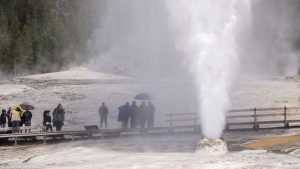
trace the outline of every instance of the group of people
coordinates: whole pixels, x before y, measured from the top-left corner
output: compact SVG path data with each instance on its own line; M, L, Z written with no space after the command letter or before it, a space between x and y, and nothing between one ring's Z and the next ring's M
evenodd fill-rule
M13 133L17 133L21 132L20 127L21 126L26 126L31 126L31 121L33 116L31 111L30 111L28 106L25 106L25 110L23 110L21 106L17 105L16 106L10 107L7 111L3 108L0 117L0 128L11 127L12 134ZM58 105L54 110L52 114L53 116L53 121L52 120L50 115L50 111L46 110L43 115L43 126L45 126L47 132L49 130L53 131L52 130L52 126L51 122L53 122L53 126L54 127L56 127L56 131L61 131L61 129L64 124L64 120L65 112L61 104L58 104ZM25 128L25 132L31 132L30 131L30 127L29 127L28 131Z
M139 107L134 100L131 105L127 102L123 105L119 107L119 112L117 121L122 122L122 128L128 128L128 124L130 124L130 128L135 128L139 126L142 128L148 127L153 127L154 123L155 106L149 100L147 105L144 100ZM16 133L20 132L20 126L31 126L31 121L33 116L31 110L30 112L29 107L25 107L25 112L21 106L17 105L7 109L9 110L2 109L2 112L0 116L0 128L5 128L7 123L7 127L12 127L12 133ZM52 127L56 127L56 131L61 131L63 125L65 120L65 111L60 103L59 103L52 113L53 121L51 117L49 110L45 110L43 114L43 126L45 127L45 131L53 130ZM107 107L103 101L101 108L99 108L100 122L100 128L102 128L104 123L106 129L107 127L107 118L109 111ZM28 128L29 132L30 132L30 127ZM24 132L27 132L26 128Z
M12 132L15 133L19 132L19 127L24 125L25 126L31 126L32 113L27 106L26 108L25 106L25 111L19 106L13 106L6 111L5 109L2 109L2 111L0 117L0 126L1 128L5 128L7 123L7 126L12 128ZM29 133L30 131L30 129L28 129ZM26 133L28 131L26 130L25 130Z
M128 128L128 124L130 124L130 128L135 128L139 126L142 128L145 128L147 123L147 127L152 127L154 126L154 122L155 106L150 102L152 101L148 101L148 105L144 100L139 107L134 100L131 105L127 102L123 105L118 108L119 112L117 121L123 122L122 123L122 128ZM104 101L99 109L100 121L100 128L102 128L104 123L105 124L105 128L107 128L107 121L108 109L105 104Z
M56 129L56 131L61 131L63 124L64 126L65 116L65 111L60 103L59 103L52 113L53 117L53 122L49 110L45 110L43 114L43 126L45 126L45 131L49 131L49 130L53 131L52 125L53 123L53 127L57 128ZM52 124L51 123L52 121Z

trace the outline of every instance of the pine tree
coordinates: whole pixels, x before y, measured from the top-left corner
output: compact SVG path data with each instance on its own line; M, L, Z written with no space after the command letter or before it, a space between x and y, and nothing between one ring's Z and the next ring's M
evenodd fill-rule
M22 0L0 0L0 69L5 72L13 74L16 66L19 71L31 73L57 71L71 63L81 63L85 61L86 57L84 57L86 52L86 42L91 37L99 10L99 5L101 1L95 0Z

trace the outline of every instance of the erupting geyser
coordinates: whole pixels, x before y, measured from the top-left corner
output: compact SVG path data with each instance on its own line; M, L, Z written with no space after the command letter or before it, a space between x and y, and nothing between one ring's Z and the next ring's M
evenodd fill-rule
M223 154L227 152L228 151L226 141L222 139L209 139L205 138L201 140L200 140L197 147L196 152L202 154L200 153L208 154L206 153L213 154Z
M201 126L204 137L209 139L204 142L210 142L210 139L220 139L225 125L225 113L228 109L230 105L229 93L233 79L238 68L239 61L235 41L235 34L238 20L237 9L240 7L247 7L247 1L227 0L229 1L219 0L190 0L186 1L178 0L168 0L167 5L170 15L170 20L177 34L177 41L176 48L183 53L189 64L190 71L194 76L195 81L198 88L199 109L201 120Z

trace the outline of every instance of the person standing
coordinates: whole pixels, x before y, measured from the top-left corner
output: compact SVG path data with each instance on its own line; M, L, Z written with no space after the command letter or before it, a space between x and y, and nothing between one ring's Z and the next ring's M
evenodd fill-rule
M4 109L2 109L2 112L0 116L0 126L1 128L5 128L6 124L6 118L7 114L6 116L6 110Z
M127 128L128 126L129 117L130 111L130 107L129 102L126 102L126 104L121 106L120 108L119 106L119 110L118 121L121 121L122 123L122 128Z
M138 108L135 101L133 101L130 107L130 127L132 128L136 128L137 122L137 114Z
M146 105L144 101L143 101L139 107L138 110L138 114L139 122L141 126L141 128L145 128L146 120L147 116L146 115L147 111L146 113Z
M20 121L19 125L21 128L24 124L25 126L25 120L24 111L21 111L20 114ZM21 130L21 132L22 132L22 131Z
M59 103L57 107L54 110L52 114L53 114L53 127L56 127L56 131L61 131L61 129L64 124L65 115L65 111L60 103Z
M154 122L155 106L150 102L152 101L148 101L148 104L146 108L147 114L146 112L147 120L147 125L148 127L152 127L154 126Z
M6 115L7 119L7 123L8 127L12 127L11 114L11 107L10 107L7 112Z
M12 132L15 133L19 132L19 125L21 120L20 115L22 113L22 109L18 106L15 106L11 112L12 129Z
M107 128L107 116L109 112L108 113L108 108L106 106L104 102L103 101L101 108L100 106L98 113L99 111L100 121L100 128L102 128L103 123L105 124L105 128Z
M51 112L49 110L45 110L47 111L44 111L43 116L43 126L47 127L46 128L46 130L47 132L50 128L51 132L53 131L51 123L51 117L49 113Z
M32 112L28 110L30 109L28 108L27 106L25 110L27 111L25 111L23 117L24 115L24 120L25 126L29 126L30 127L31 126ZM25 132L27 132L27 128L26 130L25 128ZM30 131L30 129L28 129L29 133Z

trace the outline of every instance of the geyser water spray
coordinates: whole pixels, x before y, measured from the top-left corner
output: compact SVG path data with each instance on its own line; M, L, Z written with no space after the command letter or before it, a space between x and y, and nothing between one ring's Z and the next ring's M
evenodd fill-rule
M230 106L230 100L229 93L234 76L239 64L239 59L236 48L235 35L238 19L236 13L236 9L240 5L248 5L245 3L238 2L235 0L190 0L186 1L180 0L167 0L167 5L170 15L170 21L177 34L177 39L176 48L183 53L189 64L190 71L194 76L198 89L199 108L201 120L202 134L206 137L212 139L220 138L225 125L225 118L226 112Z

